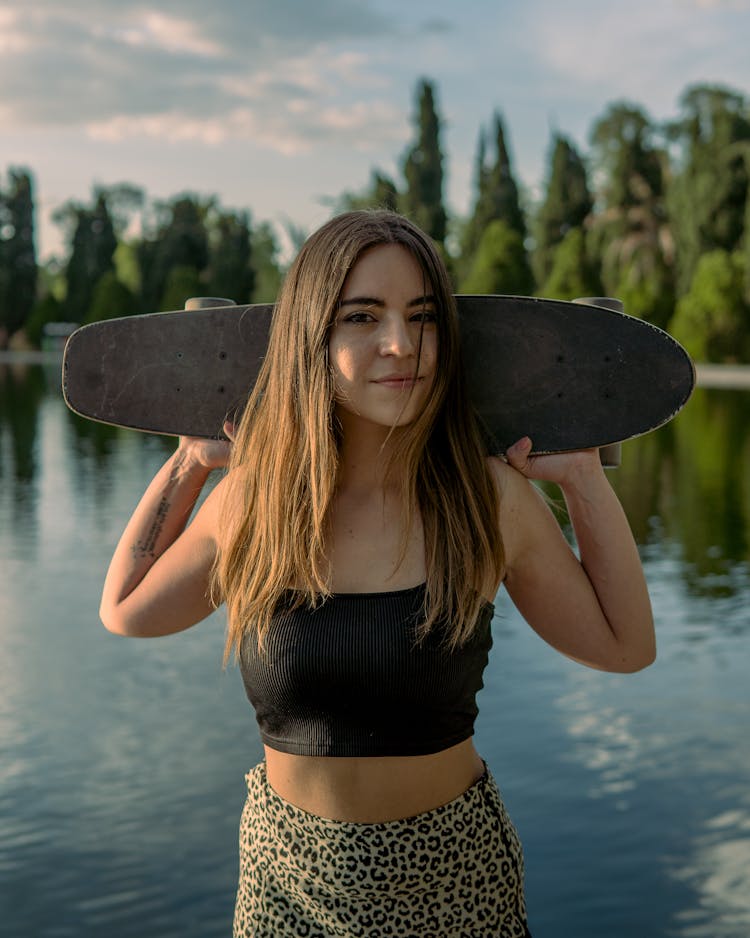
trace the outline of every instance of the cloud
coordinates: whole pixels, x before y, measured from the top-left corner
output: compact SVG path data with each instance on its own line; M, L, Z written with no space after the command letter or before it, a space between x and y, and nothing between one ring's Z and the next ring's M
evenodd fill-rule
M222 45L215 40L207 39L199 34L196 24L188 20L166 15L155 11L146 11L140 21L112 28L105 25L93 27L92 33L94 37L99 36L121 42L126 46L141 47L152 47L166 54L177 52L201 56L216 57L222 53Z
M219 0L210 5L194 0L161 3L158 10L130 0L118 4L70 0L64 6L45 0L30 5L21 0L0 6L0 111L8 127L84 127L98 139L123 140L126 136L177 134L178 138L217 142L251 133L284 151L301 148L316 135L312 121L299 123L311 97L317 97L324 130L366 132L351 100L353 91L371 104L377 125L386 106L375 97L384 80L368 70L368 57L350 49L360 40L376 40L392 34L391 23L366 0L320 0L312 5L283 0ZM347 53L336 44L346 39Z
M750 933L750 810L739 800L737 807L708 819L696 833L686 855L673 858L673 875L679 881L688 883L697 895L693 908L683 908L680 917L684 923L689 923L689 930L684 932L695 938L715 938L717 921L737 935Z
M407 137L408 129L402 115L390 106L382 102L320 107L315 103L296 97L283 112L269 108L237 108L218 118L202 118L198 120L178 111L146 115L127 116L122 115L89 124L87 129L92 139L114 143L138 137L162 139L171 143L199 142L210 145L220 145L232 140L249 140L287 156L303 154L319 143L328 147L345 146L360 152L373 151L388 142L402 144Z
M550 74L550 80L565 88L571 97L598 88L602 100L628 99L648 101L651 108L664 112L673 107L675 97L689 83L727 74L729 81L737 47L737 16L708 15L720 5L726 12L747 9L750 3L718 0L672 0L658 4L648 0L633 0L628 6L595 4L589 0L574 0L573 4L557 7L545 4L545 15L536 17L528 26L534 33L538 59ZM581 22L585 19L589 26L582 31Z
M746 11L750 11L750 0L688 0L688 5L696 6L700 9L715 10Z

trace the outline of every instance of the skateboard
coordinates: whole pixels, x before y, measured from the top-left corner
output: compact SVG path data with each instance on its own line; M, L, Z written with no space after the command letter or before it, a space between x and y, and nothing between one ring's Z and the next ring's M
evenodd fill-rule
M527 297L458 295L457 299L463 355L470 395L485 430L489 452L503 454L511 444L526 434L532 438L534 454L607 446L650 431L666 423L684 406L694 388L695 369L685 350L664 331L612 308L619 302L605 298L571 302ZM186 303L186 310L133 316L85 325L70 335L64 354L62 382L65 401L74 412L93 420L156 433L221 439L223 420L237 418L256 379L266 349L273 307L269 305L232 305L230 300L200 298Z

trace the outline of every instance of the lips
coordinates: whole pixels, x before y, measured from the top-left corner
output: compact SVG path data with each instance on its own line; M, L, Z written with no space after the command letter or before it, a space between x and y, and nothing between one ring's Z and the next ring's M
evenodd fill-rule
M423 379L422 377L411 374L402 374L398 373L384 376L373 381L373 382L383 386L398 389L405 389L410 388Z

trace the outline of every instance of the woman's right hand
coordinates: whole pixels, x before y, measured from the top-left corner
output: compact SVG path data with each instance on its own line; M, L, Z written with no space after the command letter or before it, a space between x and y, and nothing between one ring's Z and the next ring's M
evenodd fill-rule
M109 630L123 635L142 636L166 635L189 627L209 615L214 607L210 593L210 573L216 556L219 502L223 479L210 492L192 520L187 524L210 472L227 466L235 431L234 426L228 422L223 426L228 442L181 436L177 449L155 476L135 510L117 546L106 577L100 610L102 621Z
M226 421L223 426L223 430L228 439L227 441L198 438L184 436L179 438L177 451L180 461L189 464L199 465L208 470L222 469L228 464L235 435L236 428L233 423Z

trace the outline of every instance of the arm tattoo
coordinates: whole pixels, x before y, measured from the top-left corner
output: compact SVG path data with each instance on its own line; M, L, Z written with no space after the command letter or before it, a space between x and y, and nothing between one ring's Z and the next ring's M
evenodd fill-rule
M131 547L132 554L135 559L142 559L148 557L155 560L157 556L155 548L158 538L162 531L171 503L166 494L162 498L156 510L156 514L149 530L144 538Z

